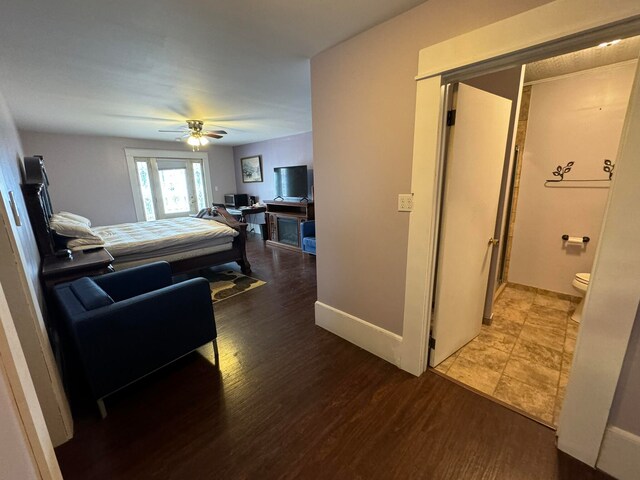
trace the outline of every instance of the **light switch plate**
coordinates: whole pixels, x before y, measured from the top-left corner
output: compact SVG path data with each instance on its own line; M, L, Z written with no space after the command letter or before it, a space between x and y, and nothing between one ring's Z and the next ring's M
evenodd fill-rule
M21 219L17 207L14 196L13 191L9 191L9 199L10 207L12 211L16 225L17 226L21 226Z
M398 194L398 211L405 212L411 212L413 209L413 194L412 193L408 194Z

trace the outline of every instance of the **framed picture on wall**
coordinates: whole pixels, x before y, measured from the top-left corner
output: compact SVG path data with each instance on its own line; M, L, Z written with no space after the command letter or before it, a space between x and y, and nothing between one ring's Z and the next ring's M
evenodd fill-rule
M262 166L261 155L241 158L241 163L242 175L243 183L250 183L263 182Z

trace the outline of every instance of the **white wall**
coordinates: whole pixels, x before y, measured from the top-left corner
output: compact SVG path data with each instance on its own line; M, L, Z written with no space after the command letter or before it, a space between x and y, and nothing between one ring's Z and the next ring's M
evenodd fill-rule
M615 161L636 64L626 64L587 71L576 75L533 85L526 139L522 161L522 170L508 281L575 295L576 291L570 286L575 273L591 271L609 190L590 188L544 188L544 180L553 178L552 171L559 165L563 166L570 161L576 162L564 179L609 178L602 169L605 158ZM560 237L564 234L579 236L588 236L591 240L586 247L566 247Z
M17 406L13 400L5 370L0 368L0 478L7 479L35 479L39 477L35 468L26 436L21 424Z
M107 225L137 221L125 155L124 147L136 148L189 151L190 147L183 143L96 136L41 133L22 131L20 133L26 155L43 155L51 185L50 191L55 211L67 210L91 218L94 225ZM234 164L232 147L217 146L211 145L206 148L209 157L212 187L215 202L222 202L224 193L236 191Z

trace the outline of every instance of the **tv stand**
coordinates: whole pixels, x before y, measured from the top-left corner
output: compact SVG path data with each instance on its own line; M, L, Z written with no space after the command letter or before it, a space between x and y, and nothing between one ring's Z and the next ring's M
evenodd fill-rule
M313 202L297 202L273 201L266 203L267 237L267 245L280 247L301 252L300 223L314 219L314 206Z

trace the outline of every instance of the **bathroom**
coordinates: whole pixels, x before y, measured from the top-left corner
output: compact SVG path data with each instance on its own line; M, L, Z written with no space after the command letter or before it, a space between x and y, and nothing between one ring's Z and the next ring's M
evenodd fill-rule
M519 109L514 120L510 165L505 174L502 225L494 278L489 281L490 297L480 335L435 367L436 371L553 428L557 423L570 371L574 347L579 328L582 300L586 292L607 204L610 183L615 175L615 161L640 48L640 38L634 37L526 65L520 86Z

